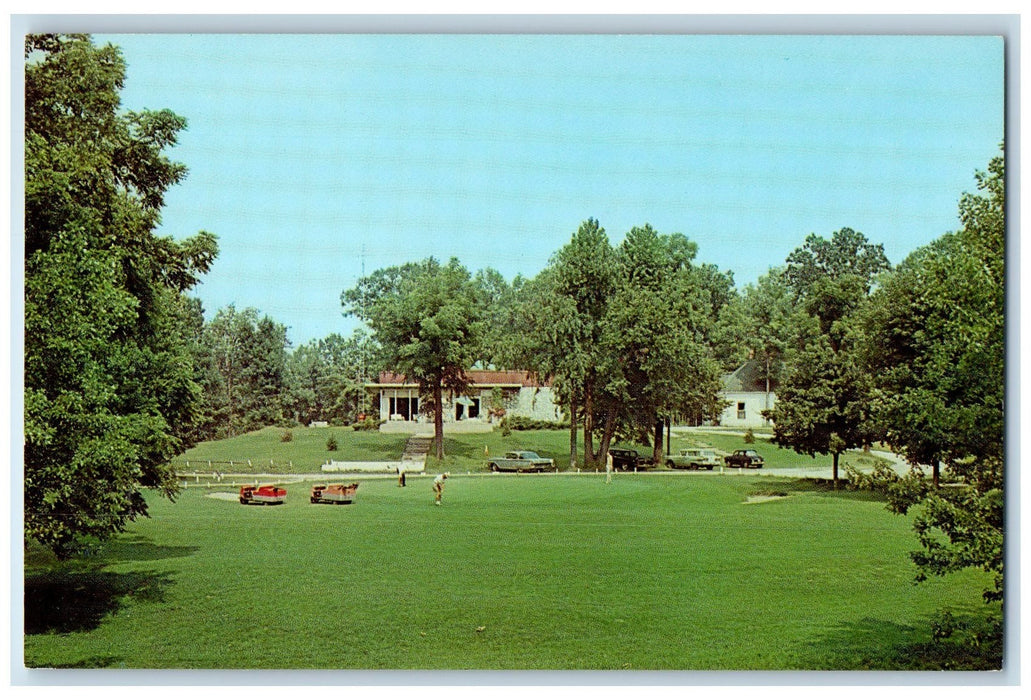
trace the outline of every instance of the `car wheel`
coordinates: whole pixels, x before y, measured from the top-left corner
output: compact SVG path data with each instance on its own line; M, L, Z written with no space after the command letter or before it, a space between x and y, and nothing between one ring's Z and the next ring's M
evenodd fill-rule
M492 462L489 466L492 472L498 472L499 468L497 464L493 463Z
M714 467L713 465L709 465L705 468L707 468L707 470L711 471L715 468Z
M666 462L666 467L670 469L676 468L675 467L675 465L672 460L670 460Z

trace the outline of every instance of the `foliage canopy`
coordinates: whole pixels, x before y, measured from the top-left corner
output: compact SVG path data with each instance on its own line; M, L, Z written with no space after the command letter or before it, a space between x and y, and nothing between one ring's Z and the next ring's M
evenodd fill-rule
M139 487L154 487L171 497L177 488L168 460L187 446L184 441L196 416L198 394L188 342L191 310L183 294L208 270L218 251L214 236L204 232L181 241L154 236L166 190L184 178L187 169L164 156L186 121L168 110L120 113L119 94L126 73L122 57L114 46L96 47L87 35L30 35L25 43L25 533L63 555L73 550L83 537L107 537L148 510Z

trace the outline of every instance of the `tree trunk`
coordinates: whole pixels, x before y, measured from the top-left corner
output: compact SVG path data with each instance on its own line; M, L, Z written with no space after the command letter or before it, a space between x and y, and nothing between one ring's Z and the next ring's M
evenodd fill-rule
M609 446L615 430L616 416L614 412L610 410L606 415L603 432L600 442L599 448L599 452L597 456L599 462L604 462L607 458Z
M932 465L932 485L934 489L938 489L939 485L940 477L940 462L938 459L934 459Z
M589 385L585 390L584 419L585 461L585 466L590 466L596 462L596 455L594 450L593 435L593 398Z
M654 425L654 431L653 452L652 461L656 464L661 464L662 460L663 438L664 422L662 418L657 418Z
M577 404L575 398L570 398L570 465L570 469L575 469L576 467L578 440L578 425Z
M434 386L434 400L435 404L434 411L434 430L435 452L437 460L443 460L444 456L443 439L443 413L442 394L443 392L441 379L436 379Z
M833 464L832 475L833 485L835 489L838 487L838 477L839 453L835 452L833 455Z
M766 360L765 380L766 388L764 400L764 410L770 410L770 389L771 391L770 383L770 357L767 351ZM764 416L764 422L768 423L769 419Z
M666 454L671 454L671 417L665 417L666 439L666 443L665 450Z

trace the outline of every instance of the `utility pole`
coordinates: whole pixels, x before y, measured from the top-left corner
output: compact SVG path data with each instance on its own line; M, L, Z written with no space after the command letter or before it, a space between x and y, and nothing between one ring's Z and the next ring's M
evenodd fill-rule
M366 361L364 348L359 337L357 349L359 357L359 375L357 383L357 387L356 408L359 415L365 414L366 400L364 385L366 378ZM364 279L365 275L365 245L363 241L361 245L360 256L360 267L361 271L360 280ZM364 323L365 315L365 301L363 295L360 302L362 306L361 313L362 323Z

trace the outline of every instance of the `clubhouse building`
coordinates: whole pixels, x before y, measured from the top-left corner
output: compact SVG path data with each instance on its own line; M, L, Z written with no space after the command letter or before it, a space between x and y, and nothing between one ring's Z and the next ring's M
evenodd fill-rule
M469 389L461 396L445 390L443 397L443 420L450 430L466 432L489 432L502 416L519 416L537 420L558 421L563 417L562 409L554 403L554 395L550 384L535 381L527 371L468 370L466 374L470 381ZM365 384L375 416L378 407L378 417L383 423L381 430L385 432L419 432L432 425L433 417L421 412L418 384L392 372L381 372L377 382Z

